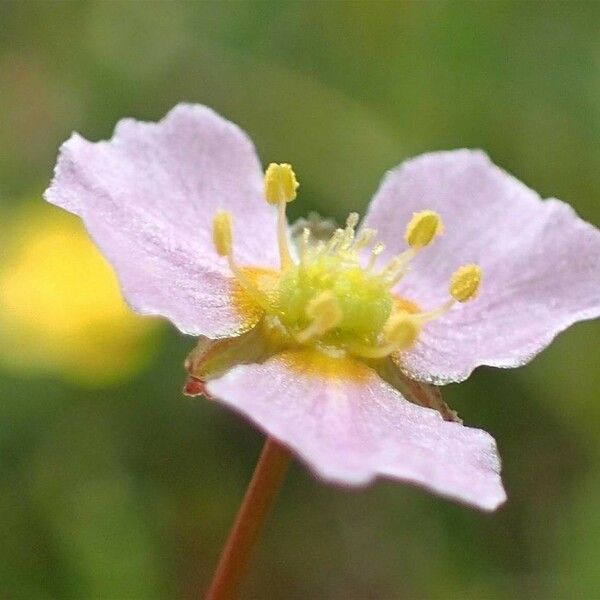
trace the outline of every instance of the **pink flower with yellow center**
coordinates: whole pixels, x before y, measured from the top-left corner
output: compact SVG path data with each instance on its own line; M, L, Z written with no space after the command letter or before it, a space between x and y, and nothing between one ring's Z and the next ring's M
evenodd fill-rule
M325 240L310 226L288 229L285 205L296 198L298 183L289 164L270 164L264 176L254 148L244 132L206 107L179 104L159 124L121 120L111 141L92 143L75 134L62 147L53 183L46 193L47 200L80 216L98 246L115 268L126 300L137 313L166 316L181 332L201 338L187 360L189 394L204 393L239 412L292 451L325 481L360 486L379 476L421 485L433 492L490 511L505 500L495 442L487 432L464 426L443 401L437 386L466 379L476 366L517 367L532 359L561 331L575 322L600 316L600 233L559 200L541 200L536 193L494 165L481 151L460 150L427 154L408 161L386 175L361 225L355 212Z

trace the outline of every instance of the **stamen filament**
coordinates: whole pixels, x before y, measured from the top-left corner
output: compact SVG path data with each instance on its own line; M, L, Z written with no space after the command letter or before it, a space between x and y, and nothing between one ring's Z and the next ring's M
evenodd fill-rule
M305 227L302 232L299 245L300 263L304 263L307 257L308 250L310 237L310 232L309 228Z
M410 316L420 323L420 324L424 324L428 322L432 321L442 316L448 312L456 303L455 299L450 298L439 307L430 311L414 314Z
M259 306L265 310L270 307L270 303L267 297L262 293L258 287L254 285L238 266L235 261L231 253L227 255L228 265L232 273L239 284L243 286L248 293Z
M342 240L344 235L344 230L339 228L335 230L335 231L329 241L325 245L323 251L327 253L328 252L334 253L336 249Z
M361 232L359 237L355 241L351 248L352 252L358 252L371 243L377 232L373 229L366 229Z
M388 280L390 286L394 285L406 274L408 265L414 258L418 252L419 249L415 248L410 248L397 256L391 259L389 263L380 271L379 275Z
M368 359L376 359L383 358L397 351L398 347L392 343L388 343L380 346L350 345L347 348L350 353L355 356Z
M314 247L314 255L317 256L323 254L325 251L326 246L324 241L322 240L318 240Z
M285 200L278 203L278 220L277 224L278 230L278 240L281 269L286 271L293 263L289 250L287 232L288 231L286 215L286 206L287 202Z

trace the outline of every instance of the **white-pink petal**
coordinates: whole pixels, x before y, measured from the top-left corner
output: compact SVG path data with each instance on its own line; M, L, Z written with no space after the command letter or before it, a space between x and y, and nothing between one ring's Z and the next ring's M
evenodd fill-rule
M427 325L416 347L404 355L403 363L407 373L418 379L439 383L464 380L479 365L514 367L525 363L547 346L558 333L577 321L600 316L600 231L579 218L569 206L556 199L542 201L538 194L493 164L482 151L458 150L427 154L408 161L386 175L364 219L367 226L376 228L387 248L381 262L404 249L403 232L414 211L429 209L439 212L445 224L445 232L416 258L408 275L398 285L397 292L427 309L435 308L447 299L449 277L458 266L473 262L482 265L484 276L480 296L468 304L456 306L448 315Z
M207 389L212 396L246 416L265 432L289 447L322 479L340 484L363 485L380 476L416 484L439 494L485 510L496 509L506 498L499 474L500 464L494 439L486 432L443 420L438 412L411 404L368 367L348 359L323 359L322 355L309 351L291 351L273 357L264 363L238 366L220 378L208 382Z
M278 263L274 209L263 200L261 167L253 145L244 132L206 107L182 104L176 107L159 123L146 123L127 119L119 121L111 141L92 143L75 134L62 147L52 184L45 194L49 201L81 216L91 236L116 270L125 298L137 312L167 316L183 333L216 337L237 333L246 323L229 301L232 280L223 260L215 255L212 243L212 219L218 209L232 212L234 223L234 250L239 264L275 267Z

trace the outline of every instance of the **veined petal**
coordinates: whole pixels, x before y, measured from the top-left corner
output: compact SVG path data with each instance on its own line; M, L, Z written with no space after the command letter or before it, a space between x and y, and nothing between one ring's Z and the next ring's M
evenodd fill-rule
M402 356L402 366L411 377L439 384L464 380L477 365L512 367L523 365L549 344L558 333L577 321L600 316L600 231L579 218L569 206L556 199L542 201L538 194L495 165L481 151L458 150L427 154L406 162L386 176L371 205L365 221L366 226L376 228L389 257L403 249L402 232L414 212L430 209L442 215L446 231L416 258L411 270L396 289L400 295L416 302L424 309L436 308L447 298L448 282L453 271L462 264L477 263L482 267L484 277L479 297L468 304L457 306L446 315L425 327L416 346Z
M243 131L208 108L197 105L178 105L159 123L146 123L128 119L120 121L111 140L92 143L75 134L62 146L53 182L45 195L47 200L81 216L91 236L117 271L124 296L137 312L164 315L185 333L217 337L234 333L247 327L245 320L230 302L232 280L223 260L217 257L212 246L212 221L216 210L223 209L233 214L234 226L236 260L243 265L277 266L276 213L263 199L261 167L252 143Z
M348 485L363 485L380 476L409 482L484 510L493 510L506 499L499 474L500 466L494 439L486 432L443 420L438 412L411 404L367 366L354 360L328 358L312 349L281 353L262 364L238 366L220 378L207 382L207 389L212 396L245 415L267 433L288 446L319 476L325 480Z

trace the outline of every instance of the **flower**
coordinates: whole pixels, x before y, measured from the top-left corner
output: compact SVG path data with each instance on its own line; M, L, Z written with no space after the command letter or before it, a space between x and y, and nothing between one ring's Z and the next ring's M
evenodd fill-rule
M263 175L253 144L240 129L204 106L178 105L158 124L121 120L110 142L91 143L75 134L63 145L47 200L81 216L91 236L116 270L124 296L137 312L167 316L183 333L201 337L186 363L190 376L185 390L191 394L203 392L239 412L296 453L321 479L356 486L381 476L409 482L484 510L492 510L505 500L495 442L487 432L465 426L443 402L437 385L465 380L477 365L512 367L526 363L571 323L600 315L600 234L559 200L541 201L537 194L490 162L481 151L460 150L427 154L408 161L387 174L359 229L356 213L327 240L316 240L306 226L293 244L284 212L297 193L298 182L290 164L271 164Z
M102 386L120 381L141 369L152 355L152 340L160 324L155 320L143 319L129 311L121 297L114 274L88 238L78 219L43 204L28 202L13 214L6 214L2 224L4 251L0 269L0 365L21 373L56 373L85 386Z

